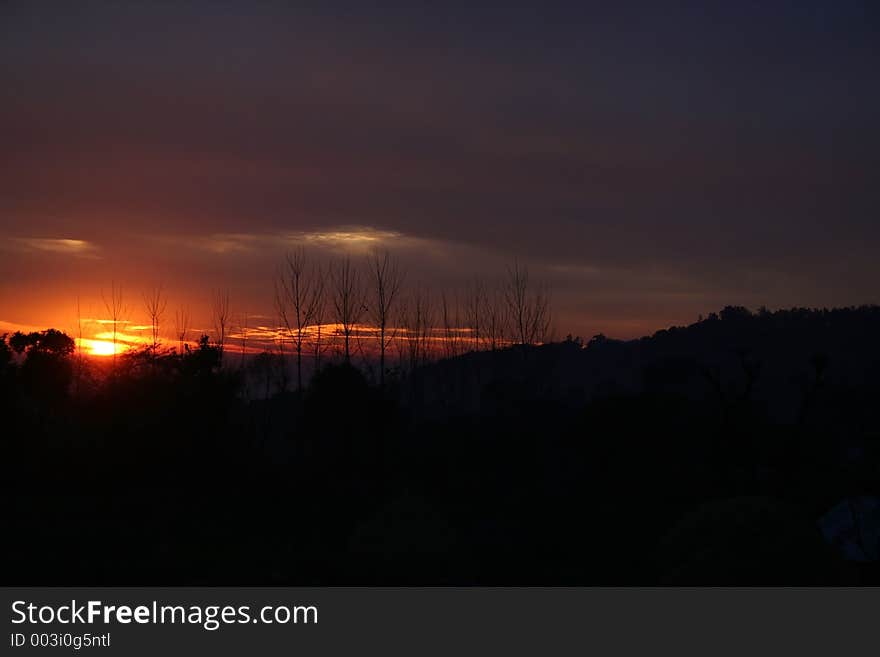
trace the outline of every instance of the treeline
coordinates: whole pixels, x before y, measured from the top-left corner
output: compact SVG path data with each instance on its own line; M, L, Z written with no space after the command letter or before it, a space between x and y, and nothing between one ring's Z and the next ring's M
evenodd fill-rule
M237 365L245 365L246 355L260 354L255 369L286 367L291 363L294 381L281 381L300 390L324 362L340 362L359 366L380 385L391 374L399 376L439 358L451 358L470 351L495 350L514 345L538 345L551 338L551 296L547 285L531 277L528 267L515 260L498 278L492 280L476 277L456 290L434 290L423 284L411 282L396 256L379 249L359 260L350 255L327 261L301 249L288 253L273 277L275 325L252 326L252 316L236 310L228 289L214 290L210 302L210 330L196 332L199 341L208 340L218 351L221 363L228 366L236 363L230 352L238 357ZM120 354L129 349L167 355L174 351L181 356L193 347L193 315L187 306L178 307L169 318L167 291L159 284L141 295L141 311L147 320L148 337L130 345L123 336L133 310L116 284L102 296L105 318L98 320L111 328L101 335L112 347L112 363L115 369ZM81 318L77 331L82 346L84 336Z
M303 357L310 353L317 368L323 352L334 347L344 363L350 364L355 351L375 358L378 369L378 382L383 385L392 359L398 368L412 370L438 356L453 357L466 351L492 350L513 344L536 344L545 341L550 330L551 314L549 293L545 286L531 281L527 267L515 262L509 267L503 280L491 286L476 278L466 287L463 294L451 294L445 291L433 295L421 285L407 287L405 274L396 258L386 251L374 251L360 266L348 256L324 266L301 249L288 255L275 283L275 305L285 335L290 339L296 363L297 389L303 386ZM335 328L329 335L321 330L329 318Z

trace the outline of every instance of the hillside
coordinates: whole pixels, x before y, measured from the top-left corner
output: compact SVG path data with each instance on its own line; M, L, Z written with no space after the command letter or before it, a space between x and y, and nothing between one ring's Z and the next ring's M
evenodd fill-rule
M5 360L2 368L3 480L12 522L19 530L6 580L162 583L419 584L570 584L877 583L880 436L878 418L880 308L867 307L824 311L794 310L757 314L732 307L688 327L672 328L636 341L593 339L466 354L389 377L385 386L373 385L358 369L340 363L324 366L301 395L284 389L253 398L243 392L241 372L220 366L219 352L206 341L184 355L137 355L82 394L68 352L45 349L37 339L22 358ZM62 556L53 548L62 542L71 546ZM102 558L108 544L120 558Z

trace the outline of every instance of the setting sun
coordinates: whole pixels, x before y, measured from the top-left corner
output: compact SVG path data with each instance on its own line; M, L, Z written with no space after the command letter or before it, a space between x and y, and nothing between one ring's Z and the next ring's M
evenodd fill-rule
M79 343L78 347L86 353L93 356L111 356L122 352L125 346L123 343L117 343L116 345L111 341L91 339L82 339L77 341Z

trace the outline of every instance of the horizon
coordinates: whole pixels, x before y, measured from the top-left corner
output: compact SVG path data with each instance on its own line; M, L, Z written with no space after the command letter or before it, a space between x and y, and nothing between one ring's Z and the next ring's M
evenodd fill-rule
M56 329L73 339L75 353L100 360L109 360L115 355L134 354L154 346L158 353L183 353L184 347L195 348L202 338L208 338L209 346L218 347L214 328L189 329L186 339L177 338L169 328L161 329L155 345L151 336L152 324L138 324L120 329L114 345L112 332L105 328L113 322L108 319L82 318L83 325L99 324L100 330L80 337L77 330L56 326L21 326L0 320L0 336L10 336L17 332L26 334ZM421 339L428 340L432 345L428 350L430 360L434 360L490 350L485 336L475 338L473 328L466 326L450 327L431 325L423 337L410 337L405 326L389 326L389 352L399 349L392 361L406 359L397 343ZM232 326L222 347L225 354L247 359L270 352L288 359L295 356L293 341L295 337L283 323L266 325ZM552 330L545 339L532 345L538 346L572 340L586 348L592 340L598 338L628 342L651 338L662 332L673 329L685 329L722 314L724 310L742 308L755 318L766 312L770 314L803 311L814 313L848 311L880 307L877 303L825 307L792 306L779 308L728 306L700 315L691 322L662 326L648 333L628 337L600 334L586 336ZM378 359L378 328L366 322L351 327L357 343L352 355L368 363ZM325 343L320 346L320 357L332 361L341 359L341 344L344 329L340 324L329 322L319 324ZM318 324L303 326L306 343L310 341L319 328ZM497 349L516 347L519 343L510 337L498 342ZM445 344L451 340L445 331L455 330L457 344L451 349ZM315 361L315 354L304 346L303 360ZM118 320L121 325L133 324L133 320Z

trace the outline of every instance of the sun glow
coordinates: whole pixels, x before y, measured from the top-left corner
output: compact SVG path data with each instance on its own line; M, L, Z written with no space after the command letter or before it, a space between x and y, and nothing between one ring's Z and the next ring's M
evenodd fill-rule
M126 345L118 342L114 345L113 341L82 338L84 339L77 340L78 347L83 352L93 356L110 356L124 352Z

